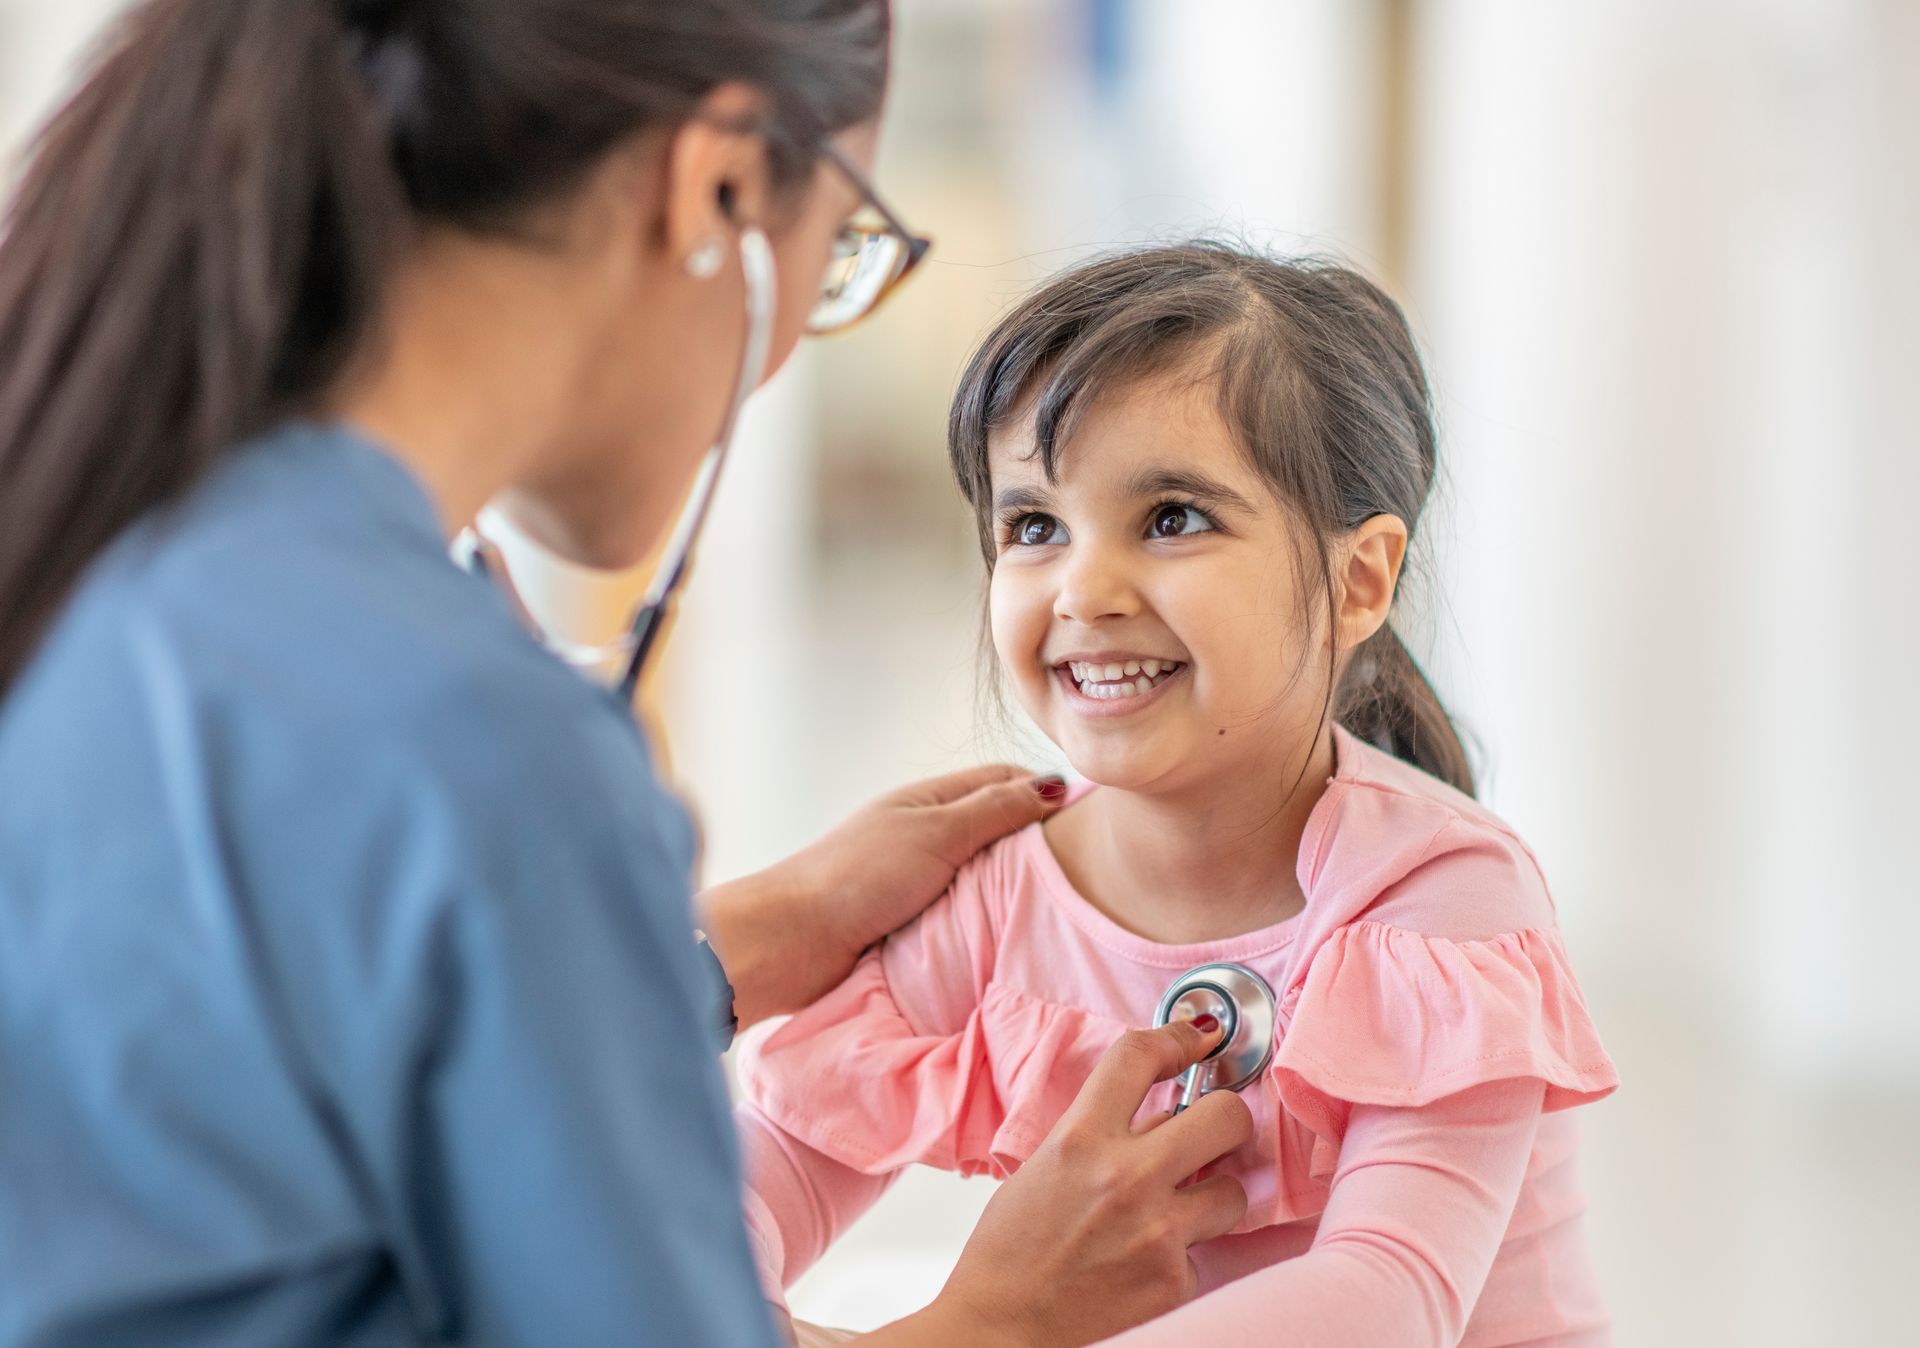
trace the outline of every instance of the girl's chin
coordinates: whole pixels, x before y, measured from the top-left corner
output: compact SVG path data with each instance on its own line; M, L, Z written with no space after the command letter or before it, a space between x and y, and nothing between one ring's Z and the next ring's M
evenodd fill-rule
M1114 743L1088 743L1086 737L1067 734L1049 736L1062 751L1077 775L1099 786L1131 792L1150 792L1164 787L1170 780L1179 776L1181 767L1191 761L1191 755L1163 742L1155 745L1126 745Z

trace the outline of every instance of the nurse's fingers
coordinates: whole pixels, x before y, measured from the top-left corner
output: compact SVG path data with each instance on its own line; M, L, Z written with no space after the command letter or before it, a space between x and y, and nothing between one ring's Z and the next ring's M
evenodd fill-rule
M1224 1033L1217 1023L1208 1031L1199 1030L1193 1022L1176 1021L1156 1029L1127 1031L1102 1055L1068 1112L1084 1121L1111 1127L1115 1134L1126 1130L1152 1086L1177 1076L1206 1055ZM1157 1135L1172 1124L1153 1130ZM1185 1173L1199 1170L1198 1162Z
M1129 1127L1134 1136L1143 1136L1165 1123L1174 1116L1172 1109L1160 1109L1136 1116Z
M1217 1091L1207 1094L1175 1118L1155 1129L1143 1142L1156 1150L1155 1164L1161 1173L1177 1178L1192 1175L1210 1163L1246 1144L1254 1136L1254 1123L1250 1107L1232 1091Z
M1020 776L981 786L933 811L941 821L943 857L956 868L985 846L1017 830L1044 819L1059 808L1065 796L1065 785L1057 779L1037 779Z
M1245 1216L1248 1206L1247 1194L1237 1179L1217 1174L1181 1189L1176 1198L1189 1245L1216 1238L1232 1230Z
M902 788L897 794L905 803L936 805L952 803L982 788L1017 782L1030 782L1036 779L1030 770L1007 764L994 764L963 769Z

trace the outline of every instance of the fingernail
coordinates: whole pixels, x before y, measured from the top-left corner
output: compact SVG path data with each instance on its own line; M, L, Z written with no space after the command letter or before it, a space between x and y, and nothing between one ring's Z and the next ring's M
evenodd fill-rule
M1067 788L1064 778L1056 775L1052 775L1034 779L1033 785L1036 792L1043 800L1050 802L1057 801L1065 795Z
M1194 1027L1204 1034L1211 1034L1219 1028L1220 1022L1214 1015L1204 1013L1191 1020Z

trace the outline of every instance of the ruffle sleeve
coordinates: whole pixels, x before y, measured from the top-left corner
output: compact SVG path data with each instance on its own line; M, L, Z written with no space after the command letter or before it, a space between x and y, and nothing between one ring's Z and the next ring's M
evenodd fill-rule
M877 951L864 958L846 982L813 1006L765 1033L756 1032L743 1046L739 1075L743 1091L773 1122L806 1144L853 1169L878 1174L918 1162L960 1173L1005 1176L1029 1158L1071 1102L1096 1062L1125 1027L1089 1011L1053 1003L992 983L955 1031L932 1033L910 1022L888 981L888 964Z
M1266 1084L1283 1111L1307 1126L1316 1137L1309 1169L1316 1179L1331 1173L1354 1105L1417 1107L1483 1083L1531 1077L1544 1083L1547 1113L1599 1099L1616 1089L1618 1076L1597 1035L1556 927L1541 927L1469 941L1435 937L1372 921L1358 921L1333 931L1280 1002L1281 1032Z

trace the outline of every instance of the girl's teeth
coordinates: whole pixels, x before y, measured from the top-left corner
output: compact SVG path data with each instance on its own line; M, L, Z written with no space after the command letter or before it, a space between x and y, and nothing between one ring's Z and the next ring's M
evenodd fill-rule
M1178 662L1154 660L1104 663L1069 662L1068 671L1083 695L1098 700L1111 700L1141 695L1150 692L1162 675L1170 675L1182 666Z
M1145 661L1129 661L1125 662L1098 663L1073 662L1068 667L1075 679L1084 682L1116 682L1122 679L1131 679L1146 671L1152 678L1162 669L1170 670L1175 667L1173 662Z
M1151 692L1161 674L1170 674L1179 668L1178 662L1144 661L1103 665L1073 663L1069 665L1069 671L1083 695L1096 700L1114 700L1143 695ZM1108 677L1111 670L1122 670L1121 674Z

